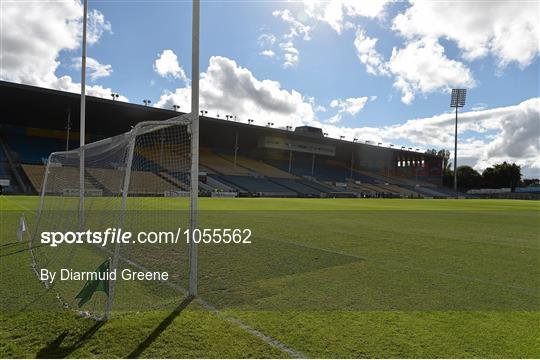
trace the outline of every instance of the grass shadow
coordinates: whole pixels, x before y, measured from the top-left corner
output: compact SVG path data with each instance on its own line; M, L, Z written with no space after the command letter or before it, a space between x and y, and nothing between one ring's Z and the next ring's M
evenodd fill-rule
M138 345L126 358L137 358L149 347L172 322L193 300L193 296L187 296L175 309L149 334L147 338Z
M35 358L63 358L67 357L74 351L80 347L86 342L103 326L104 322L95 322L85 333L81 335L79 339L72 345L62 347L62 343L69 334L68 330L63 332L55 339L45 347L38 351Z

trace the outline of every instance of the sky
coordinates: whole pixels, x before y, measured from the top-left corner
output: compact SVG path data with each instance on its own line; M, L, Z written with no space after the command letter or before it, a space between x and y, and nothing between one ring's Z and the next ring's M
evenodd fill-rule
M201 1L200 73L200 91L201 109L206 109L209 116L235 115L238 122L253 119L258 126L271 122L277 127L308 125L320 127L332 137L411 147L423 149L453 149L454 131L454 112L449 106L451 88L468 88L466 107L460 109L458 163L470 165L480 171L495 163L508 161L520 164L526 177L540 177L540 3L536 1L417 1L405 2L344 0L324 1ZM107 1L89 0L86 94L109 98L112 92L120 94L119 100L141 104L143 99L152 100L151 106L170 108L177 104L181 111L190 111L191 63L191 1ZM78 0L0 0L0 79L72 92L80 92L82 27L82 3Z

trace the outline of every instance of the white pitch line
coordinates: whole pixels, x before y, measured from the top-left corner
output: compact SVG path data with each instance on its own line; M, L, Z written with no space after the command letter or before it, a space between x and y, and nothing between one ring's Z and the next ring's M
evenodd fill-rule
M299 351L289 347L280 341L272 337L267 335L256 329L244 323L240 320L234 317L224 315L219 309L197 296L193 299L207 310L211 312L220 318L235 324L244 330L260 339L269 345L274 347L287 353L293 358L306 359L306 355ZM169 281L160 281L163 283L178 291L182 292L184 296L188 296L188 291L179 285L172 283ZM146 272L151 270L133 261L120 256L120 260L125 262ZM106 249L102 249L111 255L112 251Z
M17 206L24 210L29 211L33 211L28 208L22 205L21 205L17 202L7 198L9 197L7 196L3 195L5 196L0 197L6 201L16 205Z

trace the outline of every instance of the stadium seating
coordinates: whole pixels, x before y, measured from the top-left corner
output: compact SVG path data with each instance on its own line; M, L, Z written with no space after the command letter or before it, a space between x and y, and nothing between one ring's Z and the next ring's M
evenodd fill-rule
M160 172L159 175L164 179L169 182L173 184L178 188L183 190L185 191L189 190L189 184L184 181L185 179L185 173L182 172L178 173Z
M171 181L169 182L162 178L157 174L146 171L135 171L137 170L131 172L131 177L129 189L130 194L163 196L166 191L173 191L178 190L178 186L179 180L175 179L175 182ZM117 194L121 193L122 183L124 176L124 171L112 169L92 168L87 168L87 173L97 180L106 190L113 194Z
M131 194L148 195L155 195L162 196L167 191L174 191L178 190L177 186L170 183L161 178L157 175L151 172L141 171L132 171L132 175L129 188Z
M190 161L186 154L183 161L178 161L178 154L184 154L185 152L184 146L178 145L166 144L162 146L158 145L150 147L140 148L138 155L143 157L156 168L158 163L162 169L174 172L178 172L187 171L190 166Z
M297 193L301 196L319 197L323 191L318 190L307 185L295 179L285 178L271 178L270 180L280 185L285 188L287 188Z
M200 148L200 163L206 168L211 170L216 173L221 174L227 175L248 176L251 174L246 168L239 166L234 167L233 163L220 156L216 155L213 151L207 148Z
M268 195L270 194L275 195L292 196L296 196L296 192L281 186L276 183L264 178L256 178L247 176L227 175L220 175L219 179L223 180L230 184L232 184L241 189L243 189L251 193L260 193Z
M325 160L316 158L314 167L313 176L319 180L324 181L345 181L345 179L349 177L350 172L343 167L338 167L331 163L327 163ZM294 175L302 177L303 176L312 176L312 158L304 155L297 156L292 159L291 171ZM289 163L287 160L271 159L266 161L267 163L282 170L287 172L289 167Z
M63 166L64 167L51 167L49 172L48 179L50 180L48 183L47 191L51 193L60 194L65 190L70 189L78 189L79 179L79 168ZM40 165L22 164L23 169L36 191L40 193L42 189L43 182L45 171L45 165ZM85 179L85 189L98 189L89 179Z
M230 191L237 191L241 190L236 186L232 184L229 184L222 180L218 178L218 175L214 174L209 174L207 177L207 185L211 187L214 190L225 191L229 192Z
M45 166L43 165L33 165L23 164L22 166L24 171L31 183L35 190L39 193L41 192L41 191L43 180L45 170Z
M18 154L21 163L30 164L43 164L45 159L47 159L52 152L63 151L65 150L65 141L59 139L40 137L31 137L20 134L10 134L9 136L4 137L10 148ZM72 144L70 145L74 148L78 146L78 144Z
M300 183L304 185L315 189L318 190L323 193L330 193L335 191L335 189L331 188L328 186L316 181L308 179L309 178L303 178L298 180Z
M113 169L91 168L87 168L86 171L89 174L94 178L111 194L120 194L123 184L123 177L124 171L117 170Z
M263 175L267 177L286 178L290 178L292 179L296 177L284 171L272 166L265 163L259 160L252 159L244 156L237 155L237 164L243 167ZM220 155L231 162L234 162L234 155Z

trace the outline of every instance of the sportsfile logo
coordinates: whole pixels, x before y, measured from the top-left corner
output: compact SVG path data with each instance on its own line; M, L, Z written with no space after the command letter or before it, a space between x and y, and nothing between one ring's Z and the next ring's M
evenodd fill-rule
M91 244L105 247L109 244L128 244L132 243L149 244L175 244L184 239L186 243L222 244L251 244L252 231L249 229L194 229L194 230L178 228L176 232L170 231L152 231L148 232L140 231L134 237L132 232L128 231L124 231L120 228L109 228L104 231L94 231L90 230L77 232L52 232L46 231L41 233L41 243L53 247L57 247L62 244Z
M122 231L122 229L108 228L104 232L87 230L88 231L71 232L73 231L63 232L41 232L41 243L55 247L61 244L91 244L105 246L108 244L118 243L122 243L126 244L132 242L132 233L128 231Z

